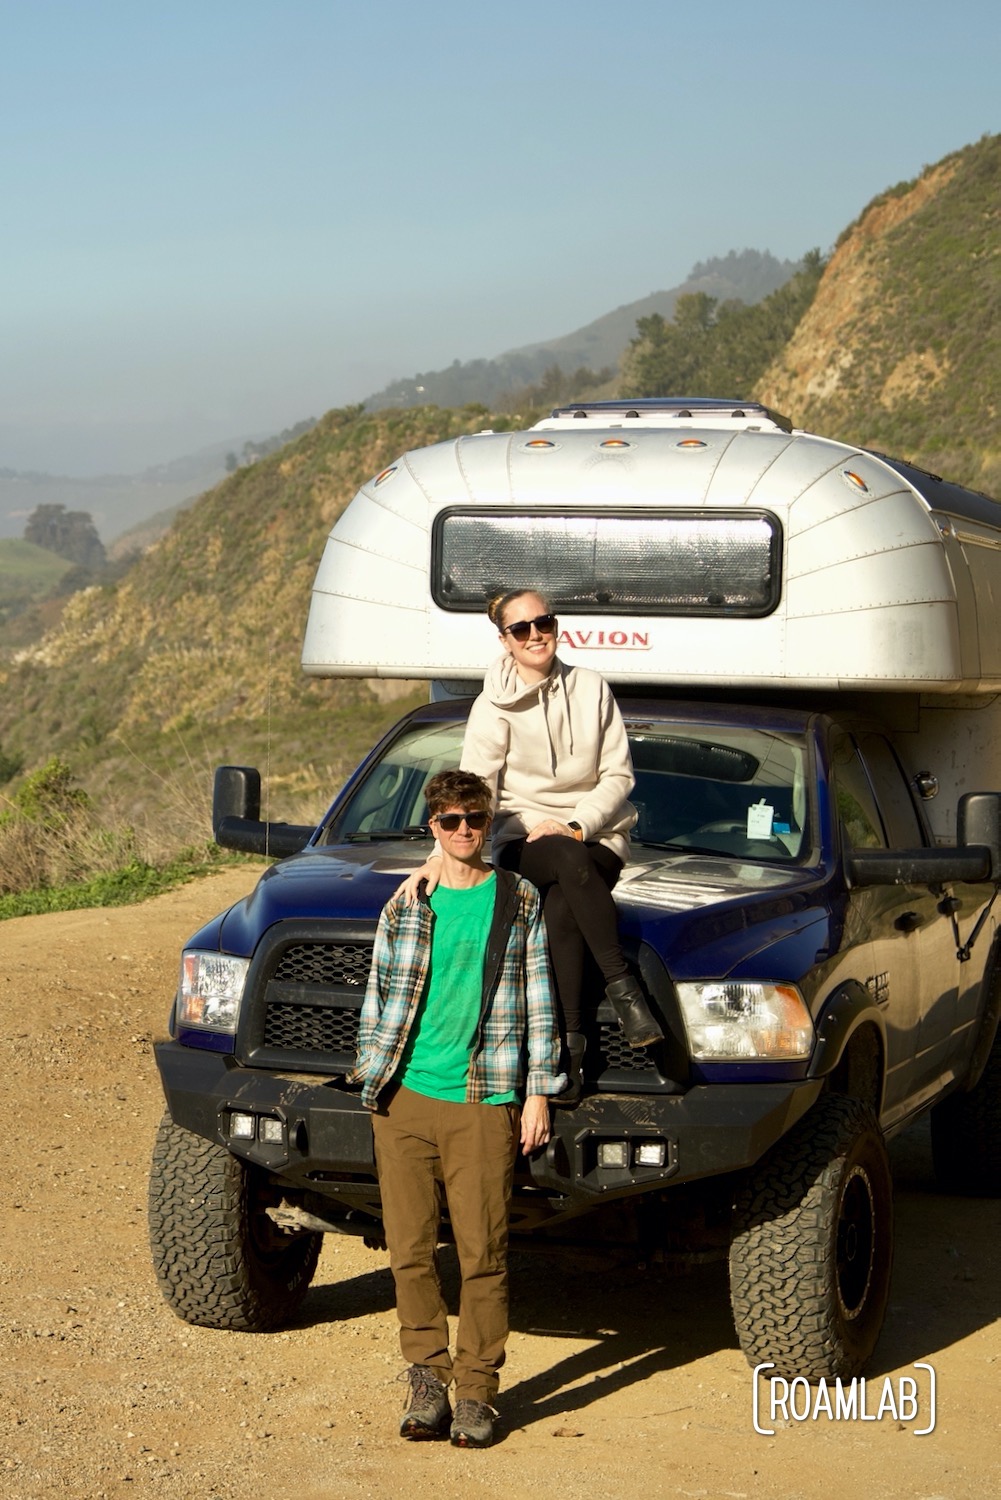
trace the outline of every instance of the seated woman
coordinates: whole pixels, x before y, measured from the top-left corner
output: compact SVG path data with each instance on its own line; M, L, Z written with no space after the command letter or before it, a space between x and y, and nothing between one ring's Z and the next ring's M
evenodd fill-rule
M628 854L628 833L636 817L628 798L634 782L629 747L619 710L605 680L589 669L566 666L556 655L557 620L545 599L534 590L514 590L491 601L487 613L498 630L503 652L488 670L483 689L470 711L460 765L484 778L494 795L493 861L526 877L540 889L561 1020L569 1056L570 1092L578 1098L585 1043L581 993L585 944L598 966L628 1043L635 1047L650 1045L663 1035L621 950L612 890ZM437 882L433 857L401 887L412 900L423 878L432 890Z

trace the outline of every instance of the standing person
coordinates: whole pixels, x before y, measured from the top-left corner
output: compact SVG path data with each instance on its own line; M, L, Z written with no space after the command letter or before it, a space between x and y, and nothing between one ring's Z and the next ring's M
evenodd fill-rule
M571 1082L560 1104L578 1102L585 1045L582 985L585 947L591 950L629 1045L643 1048L664 1035L623 955L611 891L628 855L628 833L636 817L628 798L635 782L625 729L613 695L599 673L563 664L556 655L558 620L544 597L534 590L518 589L497 596L487 607L504 651L486 673L484 687L470 711L460 765L481 775L493 791L496 808L492 832L493 862L518 872L540 888ZM412 901L420 878L433 890L435 860L431 859L399 889Z
M506 870L494 870L481 859L493 802L487 784L467 771L448 771L432 777L425 792L440 851L440 880L429 900L422 891L413 905L396 893L382 912L360 1024L356 1079L363 1082L362 1101L372 1109L377 1167L409 1389L400 1435L413 1440L449 1434L456 1447L487 1447L494 1439L495 1397L508 1331L507 1240L514 1160L519 1142L527 1154L550 1140L548 1098L566 1083L558 1068L560 1048L539 899L532 885ZM462 1289L454 1359L449 1354L448 1321L439 1283L436 1251L443 1186L458 1254ZM446 1388L454 1377L456 1401L453 1417Z

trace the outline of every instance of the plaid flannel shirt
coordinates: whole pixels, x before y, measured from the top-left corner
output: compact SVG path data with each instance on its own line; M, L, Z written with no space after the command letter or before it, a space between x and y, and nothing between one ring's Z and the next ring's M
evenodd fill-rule
M560 1043L552 994L545 932L538 893L531 883L498 869L494 912L482 974L480 1019L467 1079L466 1102L479 1102L491 1095L512 1091L530 1095L556 1095L565 1085L567 1077L559 1072ZM425 898L409 906L396 895L385 906L379 920L370 975L359 1023L357 1064L350 1078L363 1084L361 1102L374 1110L380 1093L398 1069L427 981L435 914Z

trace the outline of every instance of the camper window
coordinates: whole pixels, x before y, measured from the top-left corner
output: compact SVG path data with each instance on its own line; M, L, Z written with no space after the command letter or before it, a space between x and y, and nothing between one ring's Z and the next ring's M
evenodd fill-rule
M485 594L540 575L546 579L546 595L555 608L570 613L586 608L588 614L760 617L774 610L780 595L781 526L776 517L765 511L679 510L558 511L478 508L443 510L436 518L432 534L432 594L439 607L451 611L482 610Z

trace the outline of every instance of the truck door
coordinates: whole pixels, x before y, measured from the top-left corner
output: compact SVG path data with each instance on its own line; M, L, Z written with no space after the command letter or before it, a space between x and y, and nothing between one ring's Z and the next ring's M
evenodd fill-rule
M913 909L922 918L914 933L922 1000L917 1047L917 1083L931 1084L948 1070L949 1062L959 1042L959 990L962 969L947 909L942 909L943 900L954 893L950 888L907 887ZM858 747L876 793L891 847L916 848L929 842L916 809L907 778L890 743L883 736L873 732L857 735ZM979 909L976 892L966 887L964 905Z
M937 1071L933 1059L925 1057L929 1033L921 1028L941 1026L941 1008L955 1007L956 960L948 917L937 909L939 900L928 887L886 885L854 890L850 899L871 940L874 973L863 978L883 1010L887 1042L887 1064L883 1106L883 1123L889 1124L915 1110ZM832 746L832 771L843 848L915 848L925 842L903 777L888 744L882 740L906 804L896 796L896 784L888 777L886 763L877 747L871 758L880 765L880 783L885 783L886 799L878 799L874 787L877 778L863 759L855 739L844 730L836 730Z

